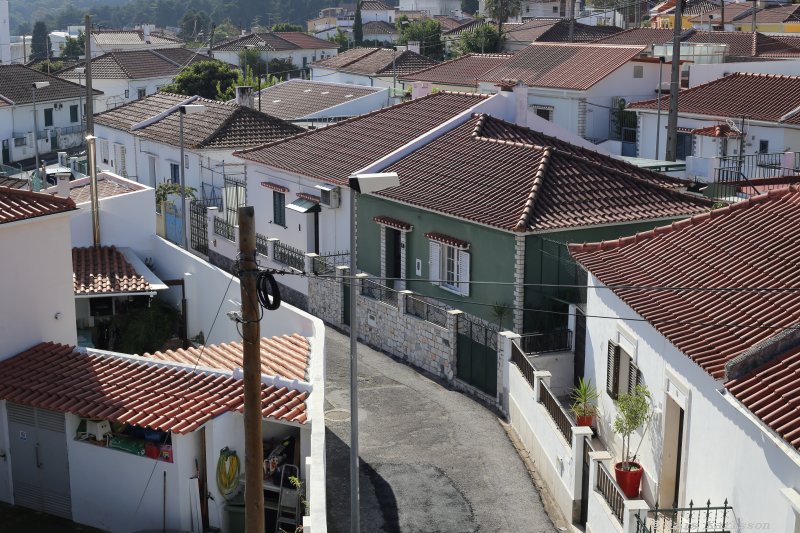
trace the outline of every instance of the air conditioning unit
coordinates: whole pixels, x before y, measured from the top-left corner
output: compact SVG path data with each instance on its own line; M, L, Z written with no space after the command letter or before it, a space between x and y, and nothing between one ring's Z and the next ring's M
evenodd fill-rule
M340 188L332 185L317 185L314 187L320 190L320 205L330 208L338 208L340 205Z

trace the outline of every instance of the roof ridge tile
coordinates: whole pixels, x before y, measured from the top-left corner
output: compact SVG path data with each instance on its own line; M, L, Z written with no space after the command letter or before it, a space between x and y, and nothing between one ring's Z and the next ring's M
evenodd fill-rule
M523 233L528 231L529 227L529 223L532 216L539 193L543 185L553 148L549 146L544 149L539 166L535 174L532 186L521 215L513 231Z

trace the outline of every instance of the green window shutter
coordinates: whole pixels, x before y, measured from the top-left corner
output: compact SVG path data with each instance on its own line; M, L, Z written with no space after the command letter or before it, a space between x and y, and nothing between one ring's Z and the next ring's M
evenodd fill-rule
M607 373L607 392L612 399L616 399L619 391L619 378L618 371L620 364L620 358L621 350L618 344L610 340L609 339L608 344Z

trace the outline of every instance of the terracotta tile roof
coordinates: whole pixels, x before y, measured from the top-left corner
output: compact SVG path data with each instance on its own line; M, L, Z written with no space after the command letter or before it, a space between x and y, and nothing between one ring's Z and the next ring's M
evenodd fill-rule
M490 24L496 28L497 24L491 21L487 21L484 17L479 19L471 20L451 29L445 30L443 29L443 37L448 38L456 38L461 36L465 32L473 31L487 24Z
M363 24L363 35L393 35L397 33L397 29L394 25L384 21L371 21Z
M569 22L564 20L543 20L535 19L508 29L503 35L508 42L526 43L539 42L558 42L565 43L569 42ZM587 43L619 33L622 29L615 26L595 26L574 22L573 43Z
M350 174L376 161L437 126L483 101L488 95L453 93L444 91L342 121L286 139L255 148L234 152L239 157L298 174L345 186Z
M458 58L414 72L401 78L405 81L427 81L435 83L448 85L477 87L477 80L483 78L486 73L504 63L512 56L507 54L468 54Z
M225 373L196 370L140 358L117 356L105 353L79 351L74 347L52 343L42 343L0 363L0 398L35 407L71 413L82 417L102 419L180 434L190 433L221 414L234 411L243 412L243 381ZM262 416L275 419L303 423L307 417L305 402L308 392L290 388L278 380L277 384L262 384Z
M752 4L745 2L740 3L726 3L725 8L725 19L724 23L730 23L735 20L743 18L751 14ZM697 16L691 19L691 23L707 23L710 21L715 25L723 25L721 8L717 7L704 13L702 16Z
M152 49L110 52L92 59L92 77L99 79L142 79L162 77L174 77L186 66L202 61L208 61L213 59L205 55L198 54L183 48L168 48L164 49ZM58 77L73 80L78 80L78 74L74 69L84 66L85 62L81 64L58 72Z
M522 81L529 86L581 90L588 89L639 55L645 48L638 46L609 46L601 45L534 43L514 55L507 61L486 73L480 80L495 82L506 79L514 79Z
M373 216L373 221L379 224L403 231L409 231L413 229L413 225L407 223L391 217L383 216Z
M794 4L790 4L791 5L778 6L761 9L756 13L756 20L757 24L770 24L793 23L800 22L800 5Z
M79 295L90 295L147 292L154 290L142 274L137 273L133 266L127 261L124 255L113 246L105 246L97 248L92 247L72 248L74 294Z
M393 49L377 48L355 48L342 53L336 56L316 62L311 66L370 76L391 76L395 67L399 77L437 64L440 62L408 50L397 54Z
M272 140L282 139L304 131L300 127L271 116L246 107L200 98L191 103L206 105L205 112L186 115L184 119L184 130L185 146L189 148L239 148L253 146ZM138 136L179 147L179 114L177 110L164 118L137 130L131 130L132 126L157 115L186 101L189 96L161 92L107 111L94 116L96 124L131 132Z
M307 49L334 49L338 47L330 41L325 40L300 32L260 32L232 38L215 45L211 50L218 51L240 51L246 46L261 51L285 51Z
M261 185L265 187L266 188L276 191L284 193L289 192L290 189L282 185L271 182L261 182Z
M761 288L797 286L800 275L800 249L786 244L800 242L800 187L794 186L774 191L664 227L613 241L570 246L571 254L604 284L611 286L637 286L726 288L757 287ZM614 287L614 292L631 308L649 322L674 345L715 378L720 380L725 374L725 363L755 345L773 336L778 329L800 324L800 303L795 294L782 292L747 292L645 291Z
M256 97L261 99L261 108L264 113L286 120L300 119L346 102L377 92L380 88L348 84L328 83L308 80L292 79L262 90ZM257 102L254 107L259 107Z
M26 179L16 178L3 175L0 175L0 187L5 187L15 189L30 190L30 181Z
M716 125L692 129L689 131L694 135L722 138L722 137L729 138L737 138L741 135L726 124L718 124Z
M77 209L75 203L72 199L51 196L48 194L19 189L0 186L0 224L14 222Z
M758 417L779 436L800 450L800 367L800 348L795 348L741 377L728 381L725 386L731 394L749 410Z
M100 199L107 198L145 189L146 187L137 183L126 180L120 180L105 173L101 173L97 175L98 197ZM90 178L86 177L70 181L70 197L77 205L91 201L91 190ZM57 185L42 191L52 195L57 194L58 189Z
M706 211L711 203L660 186L667 181L660 175L506 122L486 115L477 115L391 165L384 170L400 174L401 186L377 193L393 200L509 231L522 232L550 230L688 216Z
M673 41L673 29L643 28L633 28L615 34L610 36L598 39L593 43L600 44L626 45L649 46L653 44L662 44Z
M735 73L728 76L682 91L679 98L679 113L703 115L717 117L737 117L744 114L751 120L800 125L800 77L743 73ZM632 103L628 107L633 110L658 109L658 99L654 99ZM668 106L668 96L662 98L661 106Z
M454 237L444 234L436 232L429 232L425 233L425 237L429 239L449 245L455 247L463 249L469 249L470 243Z
M361 11L379 11L394 10L395 8L379 0L363 0L361 3Z
M185 44L181 40L174 38L168 37L151 32L148 38L146 39L142 30L96 30L91 33L95 42L100 49L104 51L110 51L116 46L145 45L164 46Z
M69 99L77 99L85 94L85 88L75 83L67 81L56 76L50 75L16 64L0 65L0 99L5 99L18 105L32 103L32 82L50 82L49 86L42 89L37 89L36 94L37 102L62 101ZM95 94L102 95L102 91L94 90Z
M471 19L466 20L462 19L456 19L452 17L440 15L433 16L440 24L442 32L446 32L463 26L466 22L470 22L473 20Z
M260 344L261 362L261 374L268 376L278 376L291 380L306 380L310 346L306 338L298 334L261 338ZM173 350L142 354L146 358L201 366L223 370L234 370L238 368L243 368L243 344L238 342L209 345L204 347Z
M728 56L753 57L794 57L800 54L800 47L759 32L754 33L738 32L711 32L693 30L682 38L682 42L701 43L713 43L728 44Z

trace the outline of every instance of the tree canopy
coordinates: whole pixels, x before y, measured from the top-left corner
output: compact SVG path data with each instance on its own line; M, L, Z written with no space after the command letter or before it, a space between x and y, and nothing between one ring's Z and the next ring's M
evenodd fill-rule
M184 69L175 79L173 83L162 87L163 91L189 95L197 95L211 99L217 99L220 94L226 94L235 85L238 80L240 73L226 63L214 60L209 60L196 63Z
M361 9L361 0L357 0L356 8L354 17L353 30L353 35L356 46L361 46L363 39L363 25Z
M210 16L204 11L189 8L184 14L179 23L180 29L179 36L188 42L201 42L209 37L212 22Z
M301 25L287 22L282 22L272 26L271 31L276 32L305 32L306 29Z
M404 45L415 41L420 43L420 53L428 57L439 60L443 59L444 53L444 45L441 38L441 26L439 21L434 19L425 19L409 22L407 18L405 16L398 18L397 25L400 34L399 43Z
M65 46L61 53L62 57L77 58L82 55L85 55L85 35L83 31L80 31L76 39L68 36L67 35Z
M515 17L520 14L521 8L521 0L484 0L485 12L492 18L500 23L505 23L511 18Z
M498 30L493 26L488 23L471 31L463 32L460 39L456 45L454 51L458 55L463 55L471 53L494 53L500 51L501 47L501 40Z
M46 25L43 21L39 21L34 24L31 41L31 50L30 59L45 59L49 57L51 53L51 46L48 29Z

